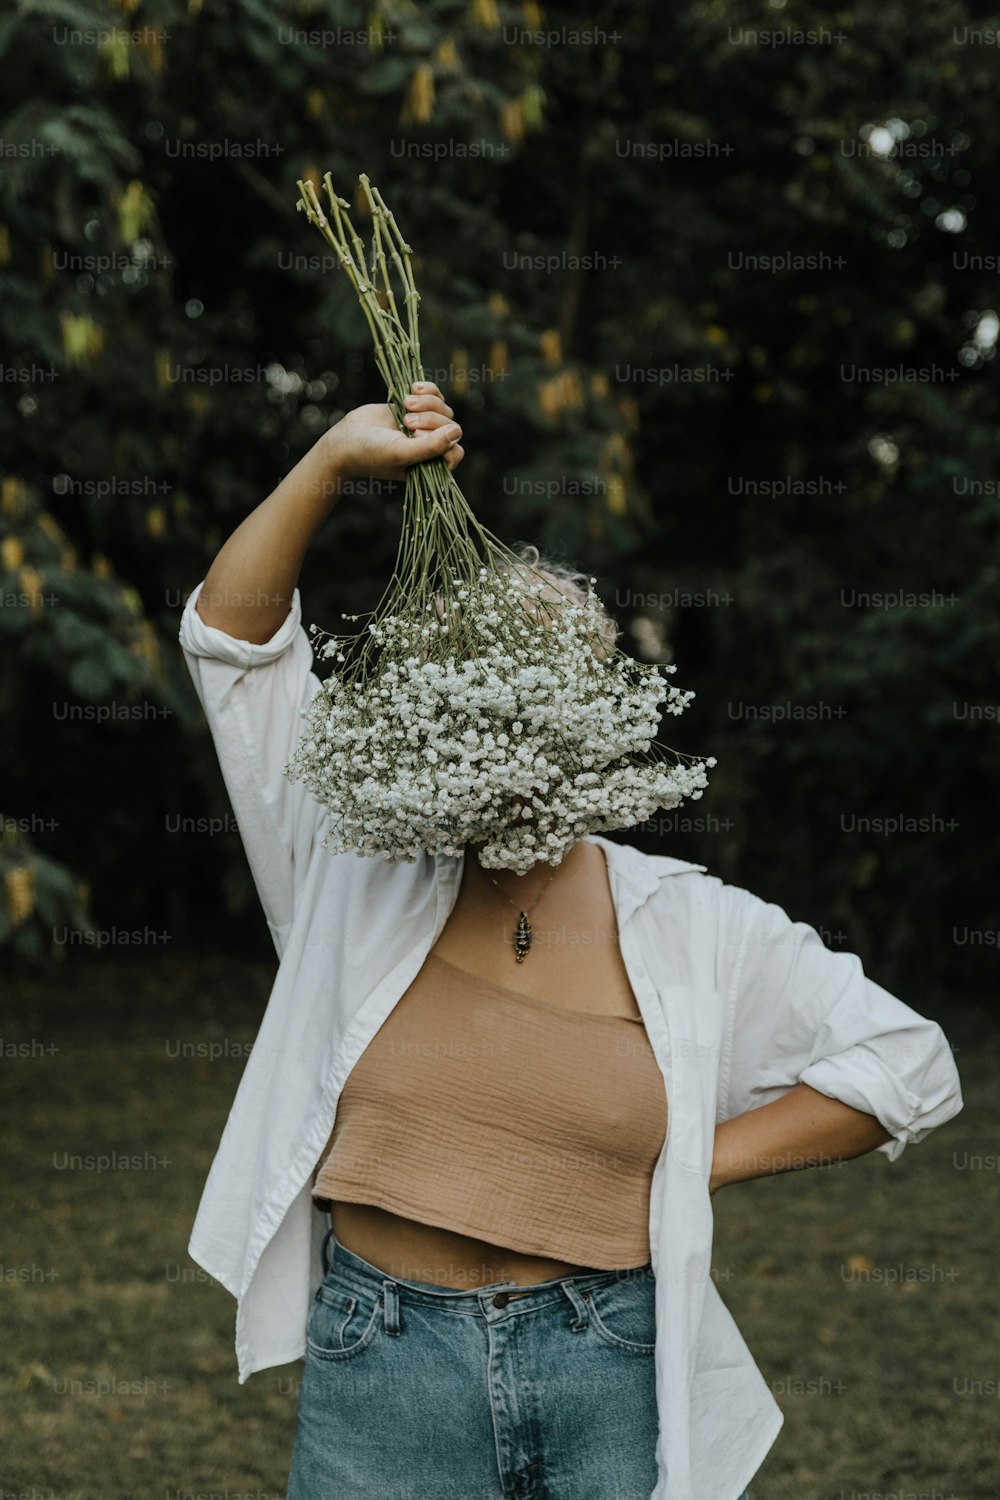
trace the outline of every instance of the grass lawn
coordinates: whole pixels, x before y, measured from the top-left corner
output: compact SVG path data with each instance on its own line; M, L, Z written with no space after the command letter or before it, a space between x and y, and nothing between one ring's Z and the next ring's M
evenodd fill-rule
M239 1388L233 1348L235 1302L190 1262L185 1248L200 1194L269 990L269 968L240 960L143 956L74 962L55 974L18 980L3 1032L6 1169L2 1247L3 1337L0 1353L1 1500L85 1500L283 1497L293 1437L299 1364L261 1372ZM997 1157L1000 1149L999 1038L985 1035L986 1005L946 1020L967 1098L964 1114L892 1165L878 1154L838 1167L740 1185L718 1194L714 1276L785 1415L785 1426L752 1488L752 1500L994 1500L1000 1496ZM71 1163L106 1152L139 1160L103 1172Z

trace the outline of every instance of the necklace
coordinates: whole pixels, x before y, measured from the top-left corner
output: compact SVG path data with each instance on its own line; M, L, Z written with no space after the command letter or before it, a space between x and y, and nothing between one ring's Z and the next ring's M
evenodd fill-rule
M487 877L501 895L519 914L513 938L513 944L516 960L521 965L532 943L532 932L529 916L547 891L558 867L554 867L548 881L539 895L527 910L521 909L501 889L494 878L487 873Z

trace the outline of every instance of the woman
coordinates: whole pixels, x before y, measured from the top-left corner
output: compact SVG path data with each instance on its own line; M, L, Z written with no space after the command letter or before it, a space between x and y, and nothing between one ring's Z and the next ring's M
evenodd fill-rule
M559 865L489 873L467 852L396 864L321 849L328 813L284 773L317 682L296 583L308 542L351 481L402 478L408 464L443 454L453 467L464 456L452 410L432 383L414 385L403 435L386 405L360 407L333 427L225 543L182 615L180 640L209 724L280 964L270 1000L201 1201L189 1250L236 1297L239 1376L306 1355L288 1500L502 1500L743 1500L783 1417L710 1278L713 1194L731 1183L880 1150L892 1160L962 1108L958 1077L942 1030L867 979L856 956L829 952L811 927L695 865L592 835L578 841ZM533 935L526 953L512 942L523 913ZM572 594L574 576L555 570L553 585Z

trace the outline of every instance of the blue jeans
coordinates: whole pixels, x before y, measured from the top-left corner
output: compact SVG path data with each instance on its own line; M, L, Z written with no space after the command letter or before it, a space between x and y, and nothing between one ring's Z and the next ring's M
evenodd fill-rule
M394 1278L343 1246L330 1229L324 1245L325 1274L311 1310L287 1500L520 1500L649 1500L656 1481L655 1445L658 1430L654 1362L654 1281L651 1268L591 1273L520 1287L513 1280L467 1290Z

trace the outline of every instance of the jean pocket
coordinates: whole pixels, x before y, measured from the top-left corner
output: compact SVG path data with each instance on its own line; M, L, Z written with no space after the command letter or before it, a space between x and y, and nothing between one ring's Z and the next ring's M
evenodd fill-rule
M307 1352L321 1360L345 1360L357 1356L370 1346L377 1333L382 1309L381 1298L369 1296L359 1296L345 1288L323 1282L316 1293L306 1330Z
M624 1353L650 1355L654 1354L656 1334L655 1299L655 1284L652 1276L625 1276L580 1291L587 1304L592 1328L602 1341Z

